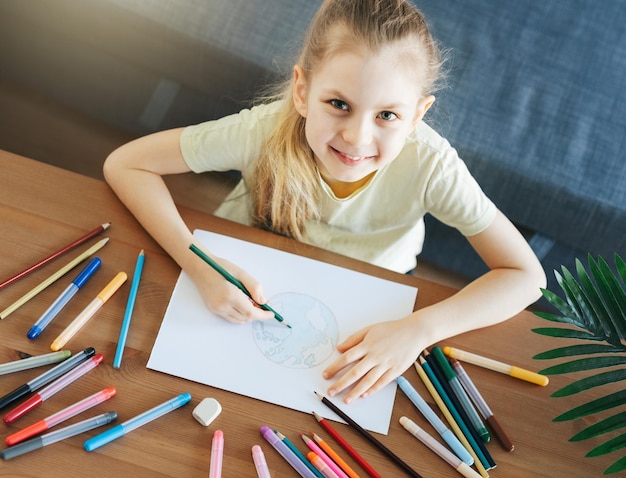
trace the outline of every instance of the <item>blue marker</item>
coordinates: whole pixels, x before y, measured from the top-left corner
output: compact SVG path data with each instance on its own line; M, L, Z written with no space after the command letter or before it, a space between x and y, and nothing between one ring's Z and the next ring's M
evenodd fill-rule
M89 452L94 450L142 426L147 423L160 417L188 403L192 398L189 393L184 393L151 409L98 435L85 441L84 444L84 449Z
M399 387L405 394L420 412L439 434L450 447L460 460L471 466L474 462L473 458L450 429L449 430L425 401L404 377L399 376L396 380Z
M42 332L77 292L101 265L101 260L96 257L91 260L87 265L70 284L42 315L30 329L27 334L28 339L34 339L39 336Z

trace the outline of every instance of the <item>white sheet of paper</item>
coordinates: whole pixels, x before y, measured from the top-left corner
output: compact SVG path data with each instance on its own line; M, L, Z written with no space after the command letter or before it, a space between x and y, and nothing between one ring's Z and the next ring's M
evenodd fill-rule
M197 290L186 273L180 273L147 365L151 369L307 413L315 411L325 418L342 420L318 400L313 391L325 394L331 382L322 378L322 371L339 355L335 346L353 333L373 323L402 318L412 312L417 292L416 288L360 273L318 261L206 231L195 230L195 239L214 254L236 263L262 283L270 304L293 326L291 330L275 320L259 321L242 325L234 325L210 312L203 303ZM388 433L396 389L395 382L372 396L344 405L339 395L331 400L365 429L384 434Z

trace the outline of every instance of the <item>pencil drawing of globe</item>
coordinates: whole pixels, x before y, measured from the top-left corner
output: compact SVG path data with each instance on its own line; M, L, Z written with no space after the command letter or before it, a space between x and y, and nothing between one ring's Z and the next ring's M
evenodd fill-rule
M327 306L315 298L305 294L297 293L282 293L271 298L270 304L293 328L287 327L274 320L260 321L254 321L252 328L254 340L264 357L275 363L286 367L306 369L315 367L321 364L333 354L338 340L338 327L334 314Z

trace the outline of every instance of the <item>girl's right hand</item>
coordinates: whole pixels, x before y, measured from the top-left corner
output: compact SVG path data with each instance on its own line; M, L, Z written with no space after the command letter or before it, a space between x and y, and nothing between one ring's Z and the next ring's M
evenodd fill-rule
M220 258L214 258L219 264L242 283L250 293L253 299L250 299L247 295L217 272L203 263L192 278L205 304L212 312L229 321L236 324L241 324L256 320L265 320L274 318L274 313L260 308L257 304L263 304L267 302L261 284L253 277L244 270L232 263Z

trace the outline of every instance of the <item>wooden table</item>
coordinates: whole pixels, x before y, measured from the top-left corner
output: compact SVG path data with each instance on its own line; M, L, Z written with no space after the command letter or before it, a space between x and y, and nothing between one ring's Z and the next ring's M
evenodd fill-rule
M102 430L95 430L0 464L0 476L124 477L207 477L213 431L223 429L226 439L223 472L224 477L256 477L250 447L261 444L274 477L297 475L260 436L259 427L266 424L281 431L300 447L299 433L311 430L326 435L311 416L147 369L146 364L180 269L136 222L105 183L12 154L0 151L0 280L12 275L104 222L113 223L106 234L111 240L99 253L104 266L36 341L27 340L26 331L71 279L60 280L0 322L0 363L17 360L21 352L36 355L47 353L51 341L116 272L123 270L131 276L139 249L146 250L146 262L121 369L111 367L128 294L129 280L68 345L74 353L90 345L106 356L103 364L11 425L0 423L2 438L105 387L116 386L117 396L67 423L110 410L118 411L118 424L186 390L194 396L191 403L89 454L82 447L84 440ZM569 444L568 439L588 423L584 420L554 424L550 419L581 402L577 397L555 399L550 394L573 379L569 377L552 377L549 387L540 387L467 364L467 369L516 445L515 452L507 453L494 441L487 446L498 466L489 473L494 477L535 477L564 478L597 476L618 457L584 458L585 453L602 440ZM190 227L215 231L419 287L417 309L453 294L453 290L427 281L395 273L182 207L181 212ZM555 341L533 334L529 329L546 324L527 311L503 324L450 339L445 343L536 371L547 364L531 360L534 354L555 347ZM397 393L389 435L377 437L424 477L458 476L451 468L410 435L397 422L404 414L428 430L433 431L401 392ZM78 249L0 291L0 308L5 308L76 255ZM384 477L404 476L403 472L349 427L336 423L338 429ZM209 427L201 426L190 413L203 397L214 397L224 406L221 416ZM0 376L0 394L6 393L41 373L43 368ZM432 403L413 368L403 375Z

